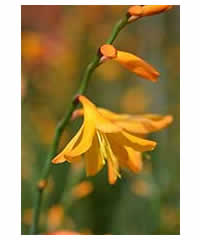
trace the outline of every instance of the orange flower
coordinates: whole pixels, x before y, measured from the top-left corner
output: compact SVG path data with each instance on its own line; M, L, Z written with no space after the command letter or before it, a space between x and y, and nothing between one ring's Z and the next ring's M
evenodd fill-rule
M118 114L102 108L97 108L100 114L107 119L125 131L139 137L145 137L149 134L153 132L159 131L165 128L170 124L172 123L173 119L174 118L170 115L164 115L150 114L136 115L122 114ZM123 161L123 155L120 161L120 165L123 167L128 167L131 171L136 172L138 172L142 170L142 155L140 151L134 151L136 150L130 148L127 153L135 160L133 161ZM73 112L72 118L73 120L78 117L83 115L84 114L84 110L83 109L79 109Z
M128 14L130 15L129 22L130 22L137 19L141 17L147 16L151 16L157 14L167 11L173 7L172 5L134 5L128 9Z
M160 73L149 64L147 63L142 59L132 54L125 52L117 50L113 46L109 44L106 44L102 46L101 45L100 52L102 55L101 61L105 61L107 59L112 59L116 61L126 68L130 71L136 74L141 77L145 78L152 81L152 82L156 82L158 77L159 77Z
M43 47L40 35L35 33L29 32L31 33L26 33L22 35L22 45L21 49L22 53L22 57L28 62L35 62L43 56L44 52L44 47Z
M63 151L52 160L53 163L73 162L81 159L81 155L85 155L86 171L88 176L96 175L102 168L107 161L108 167L108 178L110 184L114 184L120 175L119 170L119 166L124 166L136 172L142 169L142 163L138 156L140 152L149 151L153 150L156 146L156 142L144 139L133 134L132 134L113 122L110 117L113 114L108 111L103 113L97 109L95 105L83 96L76 97L83 106L83 112L84 120L82 126L78 132L67 145Z
M77 199L83 198L84 197L90 194L93 190L93 186L91 182L87 181L82 181L82 182L76 185L72 190L72 195Z

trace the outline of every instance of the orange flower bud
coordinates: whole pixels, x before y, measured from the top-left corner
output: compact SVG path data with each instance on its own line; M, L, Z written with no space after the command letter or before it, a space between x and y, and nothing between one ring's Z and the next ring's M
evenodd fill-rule
M39 190L43 190L47 185L47 181L42 179L42 180L39 181L37 187L38 185L38 188Z
M105 44L100 47L100 52L103 56L103 59L101 60L108 59L112 59L116 57L117 55L117 51L113 45L107 44Z
M128 13L132 16L141 16L143 12L143 6L138 5L134 5L128 9Z
M145 78L152 81L152 82L156 82L158 77L159 77L160 73L149 64L142 59L132 54L125 52L117 50L113 46L109 44L104 44L106 45L101 46L100 51L103 56L102 57L103 60L108 59L113 59L113 60L118 62L119 63L124 67L130 71L136 74L141 77Z
M149 16L150 16L161 13L167 11L173 7L172 5L142 5L144 6L138 5L134 5L128 9L128 12L130 16L129 21L130 22L140 17Z
M156 82L158 77L160 76L159 72L153 67L142 59L132 54L120 51L118 51L118 55L117 56L114 60L115 60L121 64L125 68L139 76L152 81L152 82Z

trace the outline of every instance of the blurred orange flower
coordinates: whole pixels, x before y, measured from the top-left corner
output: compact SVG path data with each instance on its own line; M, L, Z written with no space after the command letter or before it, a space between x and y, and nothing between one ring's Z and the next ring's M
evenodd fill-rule
M134 84L134 87L130 88L127 89L122 95L120 99L120 108L122 112L124 112L132 114L138 114L146 112L149 108L149 107L152 102L152 97L150 92L145 89L140 85L136 86Z
M151 16L157 14L167 11L172 8L172 5L134 5L128 9L128 14L130 15L129 22L130 22L137 19L141 17L147 16Z
M81 159L81 155L85 154L86 170L88 176L96 175L101 170L104 165L106 159L108 166L108 179L110 184L114 184L120 175L119 170L119 166L125 166L136 172L142 169L141 159L137 157L139 152L150 151L154 149L156 145L156 142L144 139L136 136L132 134L118 124L114 123L112 120L112 113L108 111L104 110L99 111L93 103L83 96L78 96L77 98L83 106L84 121L79 131L72 139L61 153L56 156L52 161L54 163L73 162Z
M44 53L44 46L42 45L42 41L40 35L36 33L32 32L28 32L23 34L22 35L22 41L21 45L22 57L26 62L32 63L34 62L34 63L41 59Z
M50 229L58 227L61 223L64 217L64 211L62 206L60 205L55 205L49 209L48 214L48 225Z
M48 233L48 235L82 235L80 233L69 230L58 230L60 231L51 232L53 233Z
M100 52L102 55L101 61L104 61L108 59L112 59L116 61L126 68L130 71L138 75L139 76L152 81L152 82L156 82L158 77L159 77L160 73L149 64L142 59L132 54L126 52L120 51L114 48L115 47L109 44L105 44L100 48Z
M93 186L91 182L87 181L84 181L75 186L72 190L72 194L74 197L79 199L84 197L90 194L93 190Z

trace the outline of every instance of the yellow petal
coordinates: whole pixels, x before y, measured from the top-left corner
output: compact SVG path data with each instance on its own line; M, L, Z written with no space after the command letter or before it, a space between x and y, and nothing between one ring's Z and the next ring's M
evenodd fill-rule
M151 151L156 147L156 143L157 142L148 140L138 137L137 137L128 133L124 131L123 130L122 134L126 139L123 140L126 141L127 141L128 138L129 143L123 145L126 145L132 147L136 151L142 152L147 151Z
M154 114L156 115L143 115L129 116L129 118L121 120L121 119L115 122L116 124L125 130L132 133L139 134L148 134L153 132L158 131L166 127L173 121L173 117L170 115L163 116Z
M116 133L108 134L109 137L115 138L116 141L120 143L120 144L124 146L128 146L132 148L136 151L142 152L147 151L151 151L155 148L156 144L156 142L148 140L142 139L144 138L137 137L128 133L124 131L121 131L121 133Z
M105 150L106 154L105 157L107 161L111 163L113 170L116 174L116 178L118 175L120 178L119 169L119 164L118 160L119 161L116 155L114 154L109 141L106 135L104 134L102 134L102 136L104 140L105 146Z
M126 52L118 51L117 52L117 57L112 59L118 62L124 67L128 69L129 71L133 72L139 76L145 78L154 82L156 82L160 74L158 73L156 69L154 69L151 65L147 63L142 59L132 54Z
M81 103L82 103L84 112L84 121L88 123L89 125L94 123L96 129L101 131L102 132L106 133L117 132L121 131L121 128L117 126L107 119L101 114L93 103L89 101L86 97L82 96L79 96L78 98Z
M81 128L76 135L72 139L63 151L63 152L56 157L53 161L53 163L60 163L64 161L64 159L70 162L73 161L73 158L77 157L82 154L86 152L90 147L92 143L95 132L95 122L92 115L92 112L89 111L88 108L84 108L84 120L83 124Z
M91 147L93 139L95 132L95 126L94 122L91 122L87 120L87 116L86 119L84 114L84 124L83 130L78 143L72 150L64 154L66 158L71 158L76 157L86 152Z
M131 116L127 114L118 114L106 109L102 108L97 108L98 112L103 115L103 117L108 119L112 121L115 120L127 119L127 118ZM74 111L72 115L72 120L73 120L81 116L83 116L84 112L83 109L78 109Z
M126 119L130 117L130 115L126 114L118 114L106 109L102 108L98 108L98 111L106 118L112 121L114 121Z
M128 154L128 159L127 164L126 162L128 168L132 171L136 173L140 172L142 170L143 164L142 159L142 155L141 153L136 151L129 147L125 147L126 150Z
M80 138L82 134L84 126L82 125L78 132L71 140L67 145L62 152L57 155L52 161L52 163L62 163L66 161L72 162L72 158L66 158L67 154L72 150L72 148L78 144L79 141L80 143ZM77 158L76 160L78 160Z
M111 141L112 150L119 160L120 166L123 167L129 168L132 171L137 173L138 172L142 170L142 155L141 153L134 150L133 148L121 145L122 144L117 141L116 142L116 138L113 137L109 138L110 143Z
M174 118L170 115L147 114L141 115L140 115L118 114L103 108L98 108L98 110L103 116L104 117L108 119L123 129L129 132L134 133L138 135L145 135L165 128L170 124L172 123L173 119ZM83 109L78 109L73 115L77 117L83 115Z
M85 153L86 169L87 176L92 176L97 174L102 168L105 162L103 156L100 151L100 148L97 137L95 134L91 148Z
M108 179L110 184L114 184L116 182L117 178L117 174L115 170L111 161L109 160L107 161L108 167Z

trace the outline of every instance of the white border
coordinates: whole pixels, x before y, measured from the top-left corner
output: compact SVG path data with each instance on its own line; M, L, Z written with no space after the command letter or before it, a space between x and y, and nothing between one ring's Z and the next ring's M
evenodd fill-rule
M162 1L156 0L133 0L124 0L126 1L120 0L97 0L90 1L86 0L75 0L71 1L61 0L21 0L21 5L131 5L136 4L134 5L147 4L157 5L160 4L164 5L166 4L179 5L183 2L180 0L167 0L169 1L163 0Z
M105 5L160 4L166 4L181 5L181 236L161 236L157 235L153 236L118 235L97 236L93 235L89 236L70 236L70 239L102 239L102 237L106 239L114 238L119 239L137 239L141 240L152 239L199 239L199 207L200 203L199 186L199 177L200 165L199 156L200 142L199 138L200 134L199 128L200 124L199 98L200 94L200 89L199 85L200 81L198 71L200 67L199 50L200 43L199 30L199 15L200 7L197 1L176 1L172 0L164 1L142 1L138 0L134 1L102 1L78 1L74 0L73 3L65 0L45 0L41 1L37 0L31 1L3 1L1 4L0 24L1 34L0 41L1 65L1 99L0 103L1 115L1 139L1 173L0 175L1 199L0 209L1 213L0 224L1 228L0 235L4 240L7 237L14 239L66 239L68 236L20 236L21 232L20 209L21 201L20 197L21 193L20 186L20 156L21 152L20 139L21 132L20 131L20 108L21 104L20 99L20 48L20 5L96 5L100 4Z

